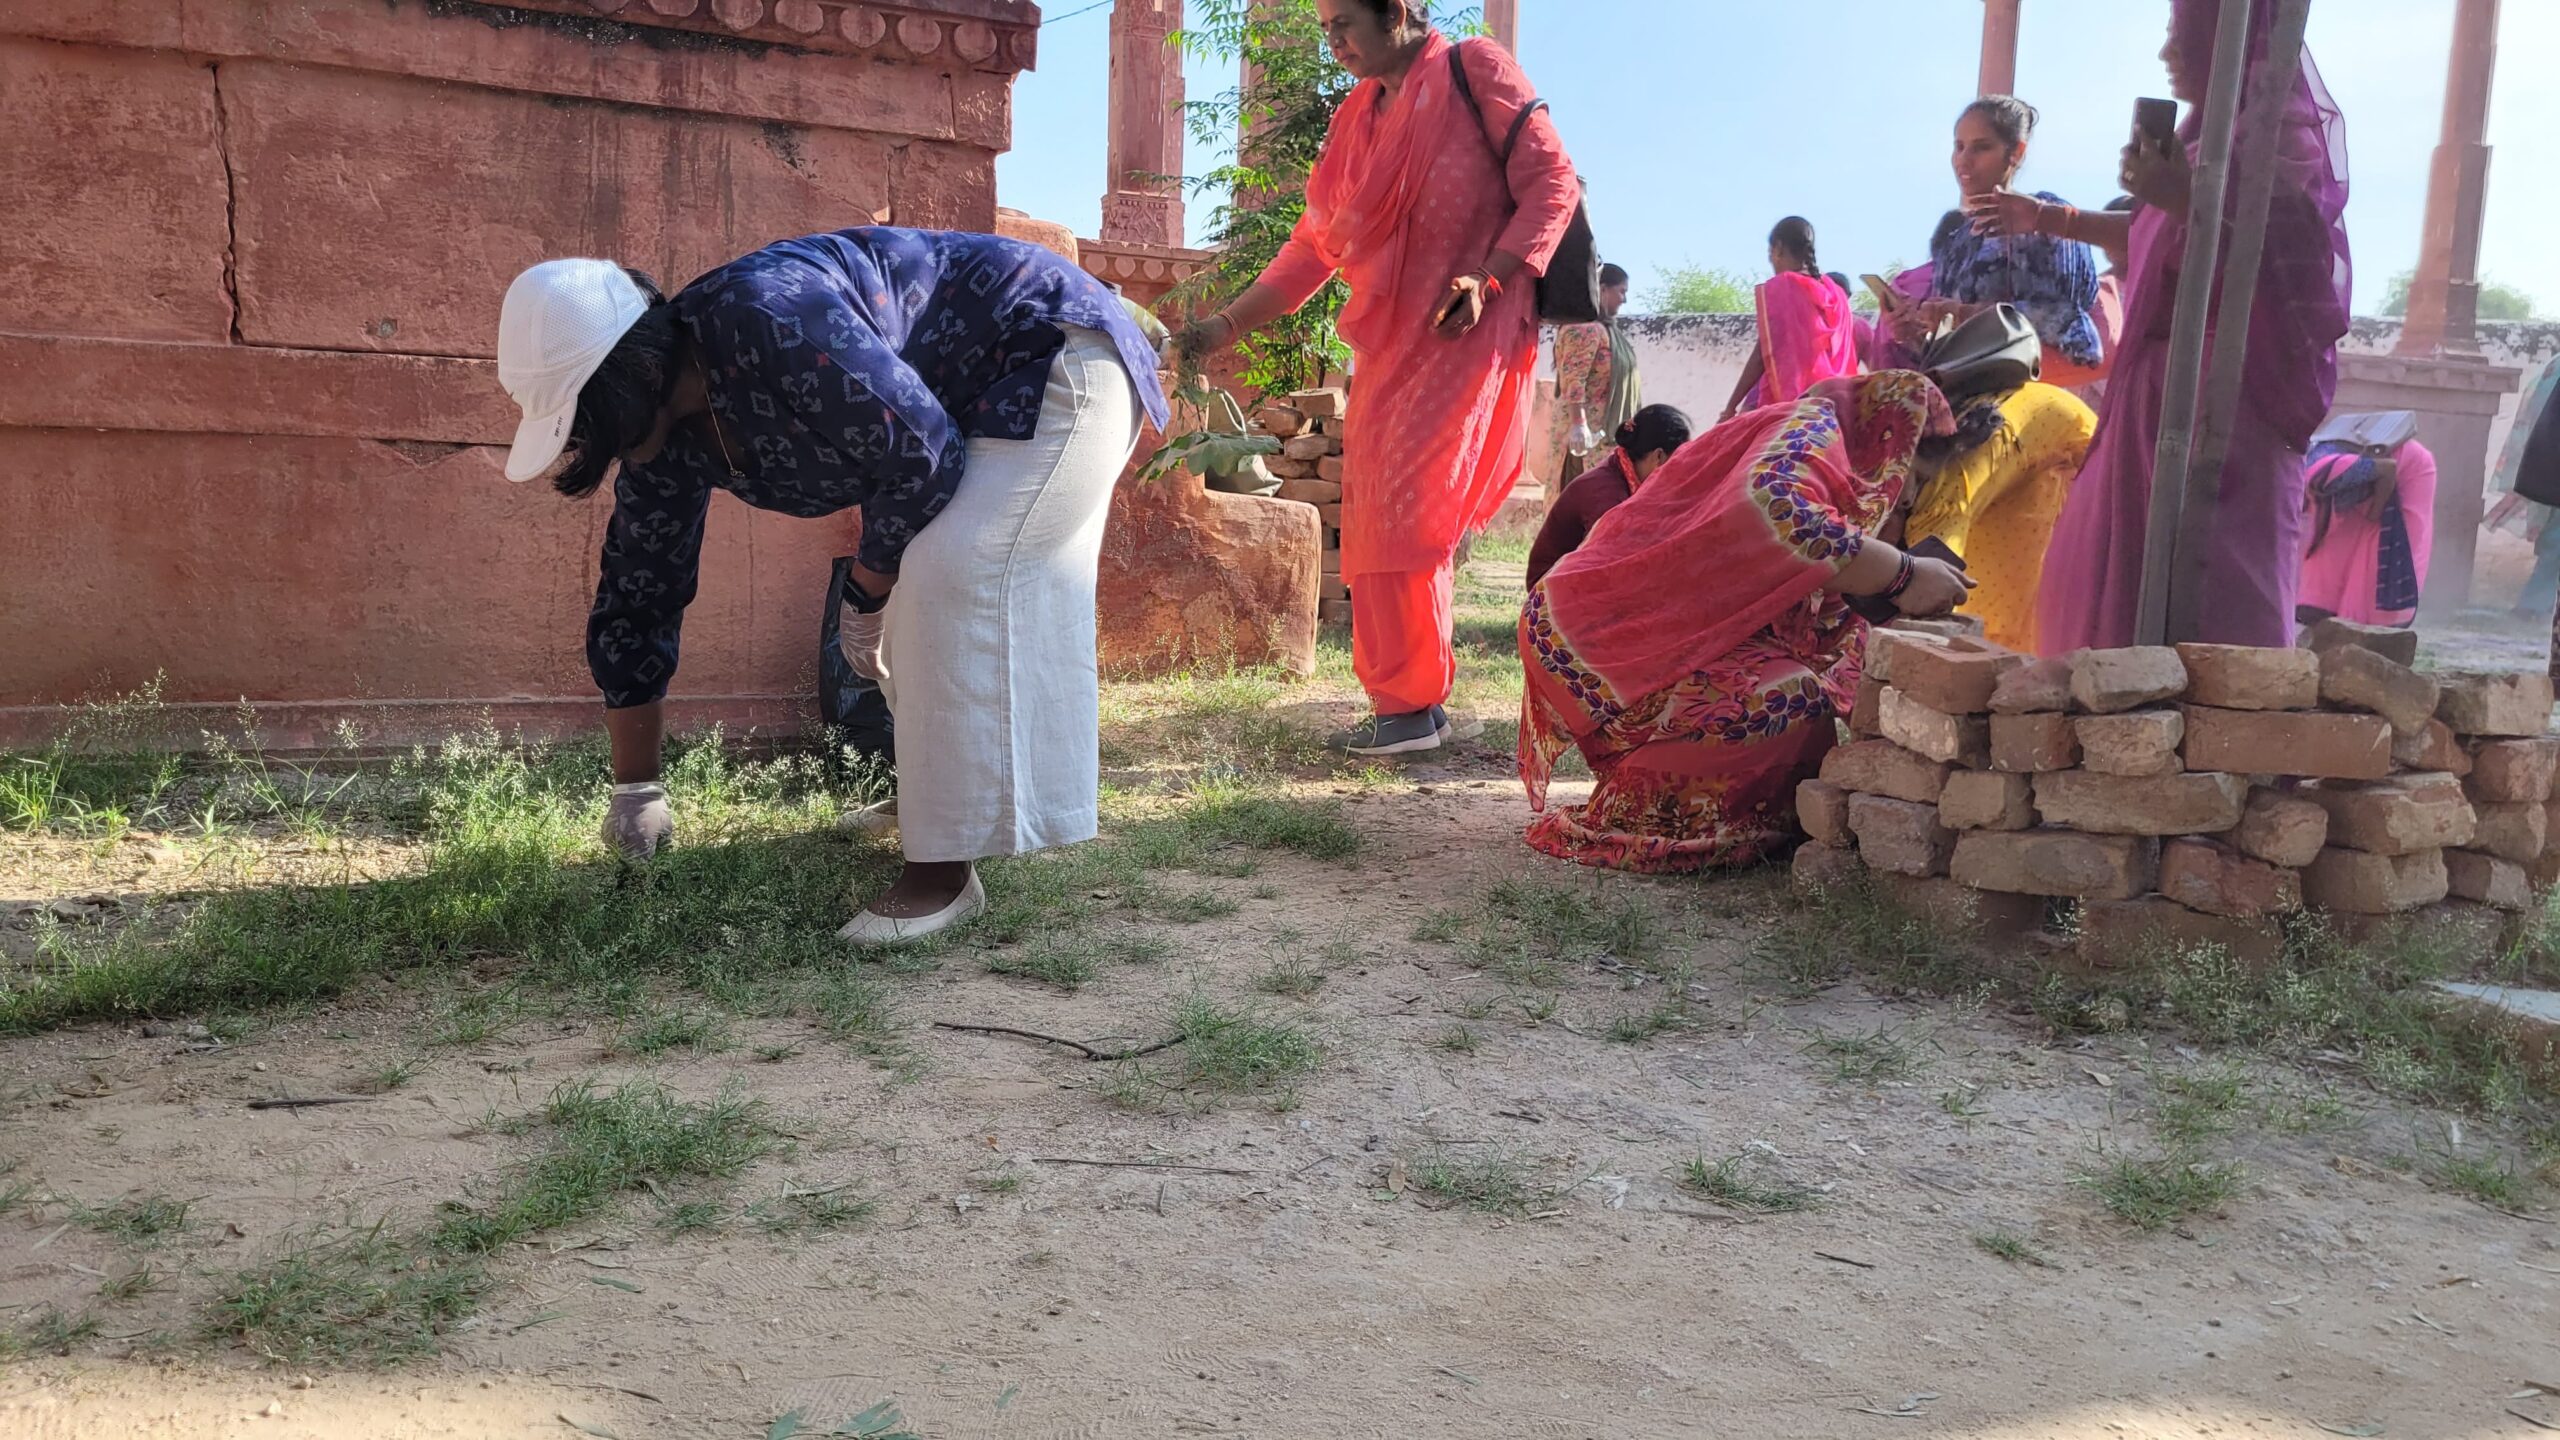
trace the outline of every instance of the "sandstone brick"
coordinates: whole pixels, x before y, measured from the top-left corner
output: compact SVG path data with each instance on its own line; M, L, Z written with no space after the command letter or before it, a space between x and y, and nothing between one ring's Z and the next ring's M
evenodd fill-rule
M2320 701L2320 659L2315 653L2300 650L2183 642L2175 647L2189 677L2185 695L2191 703L2240 710L2303 710L2315 707Z
M1815 842L1832 847L1851 847L1856 843L1848 821L1848 792L1821 779L1808 779L1797 785L1796 808L1799 824Z
M1895 666L1900 656L1907 651L1922 649L1942 649L1951 643L1946 637L1888 629L1879 627L1870 631L1862 674L1871 676L1883 683L1893 683Z
M1847 893L1868 883L1869 871L1854 851L1815 843L1808 843L1798 848L1791 863L1791 880L1797 890L1810 895Z
M2560 739L2512 740L2485 741L2472 750L2473 767L2466 788L2475 799L2496 803L2542 803L2551 800L2555 771L2560 771Z
M2333 618L2318 621L2305 628L2297 640L2298 646L2326 657L2340 648L2359 648L2367 650L2404 667L2415 665L2418 637L2413 629L2370 626Z
M1273 437L1286 440L1304 433L1308 427L1307 415L1292 406L1273 404L1260 408L1255 417L1262 429Z
M2235 918L2204 914L2155 895L2137 899L2092 901L2080 907L2078 930L2081 963L2093 969L2121 971L2175 963L2187 954L2205 946L2218 947L2246 963L2260 967L2278 964L2284 951L2281 924L2270 918Z
M1967 770L1950 774L1940 801L1940 822L1950 830L2023 830L2035 824L2031 781L2027 775Z
M2129 710L2180 696L2188 684L2186 669L2176 650L2164 646L2082 651L2071 657L2070 695L2076 707L2091 713L2112 713Z
M2128 777L2069 771L2040 775L2035 780L2035 803L2046 824L2094 834L2155 836L2223 833L2236 828L2243 815L2250 785L2245 777L2231 774L2193 772L2157 777Z
M1860 856L1872 869L1925 878L1945 873L1955 837L1940 824L1937 807L1868 794L1852 795L1848 807L1848 823L1857 837Z
M2158 846L2154 840L2122 835L2096 835L2047 828L2013 832L1978 830L1958 835L1950 872L1959 883L2001 893L2096 899L2126 899L2150 890L2156 873Z
M2184 731L2183 715L2177 710L2147 710L2115 715L2079 716L2074 725L2084 768L2101 774L2136 777L2170 774L2181 770L2180 745Z
M2263 788L2252 791L2240 823L2231 838L2241 853L2274 866L2297 869L2309 864L2326 844L2330 822L2328 811L2313 801Z
M2188 705L2183 753L2189 770L2321 778L2378 779L2390 774L2392 730L2380 716L2307 712L2251 712Z
M2474 804L2478 824L2467 845L2524 866L2534 864L2541 858L2549 838L2547 806L2539 804Z
M1346 411L1347 403L1345 393L1339 388L1321 388L1293 394L1287 397L1286 404L1311 421L1338 417Z
M2421 727L2410 732L2394 727L2392 757L2395 764L2405 770L2449 773L2458 777L2467 775L2472 767L2472 757L2447 725L2433 718L2431 713Z
M2030 935L2044 929L2046 901L2041 897L1977 890L1945 877L1920 878L1878 871L1870 877L1877 894L1890 905L1943 933L2003 937Z
M2327 931L2342 943L2367 946L2396 936L2422 936L2429 952L2475 957L2482 965L2509 951L2520 937L2519 915L2475 902L2449 896L2443 900L2411 910L2380 914L2329 913L2322 917Z
M2554 699L2554 684L2549 675L2457 673L2438 676L2442 686L2436 717L2445 721L2458 735L2538 737L2549 729Z
M1881 795L1918 804L1934 805L1939 801L1951 767L1916 754L1884 739L1854 742L1834 748L1823 760L1818 777L1852 792Z
M2533 889L2524 866L2496 856L2471 850L2453 850L2444 855L2450 895L2505 910L2522 912L2533 904Z
M1787 877L1801 894L1846 894L1864 886L1869 872L1856 851L1845 851L1837 846L1815 846L1814 842L1795 847L1795 861L1787 862Z
M1977 715L1955 715L1933 708L1905 693L1898 684L1890 684L1881 696L1879 722L1884 737L1928 759L1969 766L1988 766L1989 760L1988 718ZM1915 656L1906 652L1900 663L1907 668Z
M1852 710L1848 718L1848 728L1853 739L1873 739L1881 736L1880 721L1881 697L1885 686L1881 678L1863 673L1854 695Z
M1336 453L1318 460L1318 478L1339 487L1345 482L1347 475L1347 464L1340 454Z
M1979 643L1987 643L1984 622L1977 616L1964 613L1930 617L1902 616L1887 622L1883 628L1894 633L1911 633L1936 635L1952 639L1970 640Z
M1300 434L1283 442L1282 453L1286 458L1311 464L1321 460L1331 453L1331 442L1321 435Z
M2386 855L2402 855L2472 843L2477 824L2475 808L2453 776L2417 773L2374 782L2331 782L2300 792L2302 797L2322 807L2329 815L2327 845Z
M1258 457L1264 472L1285 483L1292 481L1311 481L1317 477L1316 462L1290 457L1284 453Z
M2424 851L2413 855L2387 856L2365 851L2333 847L2324 850L2302 874L2304 900L2315 908L2349 914L2379 915L2414 909L2444 900L2449 884L2442 851Z
M2004 672L1993 690L1989 708L1996 716L2066 711L2070 706L2070 664L2060 659L2036 660Z
M2298 910L2303 902L2299 872L2252 859L2218 843L2200 839L2180 839L2164 843L2158 883L2160 894L2182 905L2210 915L2247 918Z
M1278 499L1319 506L1338 504L1342 497L1342 486L1317 478L1290 477L1284 479L1276 494Z
M1894 660L1889 683L1920 703L1952 715L1976 715L1986 712L2001 676L2026 666L2026 658L1993 646L1957 641L1935 646L1908 644L1908 637L1896 637L1906 641Z
M2328 705L2382 715L2400 735L2418 732L2434 714L2440 698L2436 679L2360 646L2341 646L2318 658L2320 699Z
M1992 768L2002 771L2029 774L2071 769L2078 765L2081 752L2074 718L2060 713L2034 713L2030 714L1994 714L1989 721Z

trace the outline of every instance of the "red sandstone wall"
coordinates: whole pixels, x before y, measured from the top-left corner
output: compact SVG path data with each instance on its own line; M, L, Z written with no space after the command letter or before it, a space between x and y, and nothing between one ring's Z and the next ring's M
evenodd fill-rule
M597 712L581 649L602 510L506 484L497 467L512 415L487 359L503 285L521 266L555 254L611 254L675 283L771 238L863 222L991 229L994 155L1008 144L1010 78L1032 62L1037 10L1028 0L524 0L510 8L459 0L0 0L0 362L0 744L24 742L52 727L58 706L165 677L167 699L225 714L242 698L278 708L286 743L358 717L388 740L428 733L483 708L544 730L590 725ZM787 720L809 690L824 574L848 527L760 515L718 504L677 698L693 719Z

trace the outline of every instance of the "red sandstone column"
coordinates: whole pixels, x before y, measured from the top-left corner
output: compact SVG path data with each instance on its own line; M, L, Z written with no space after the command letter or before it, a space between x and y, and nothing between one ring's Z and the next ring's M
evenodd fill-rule
M1984 0L1985 10L1977 94L2015 94L2022 0Z
M1184 207L1178 177L1183 173L1184 83L1181 53L1167 39L1183 22L1183 0L1116 0L1111 21L1108 187L1102 201L1102 240L1179 247L1185 243Z
M1518 14L1520 0L1484 0L1483 13L1486 25L1493 38L1516 55L1518 51Z
M2499 0L2458 0L2440 139L2433 158L2420 257L2396 354L2407 355L2477 355L2478 260L2490 149L2484 142L2495 61Z

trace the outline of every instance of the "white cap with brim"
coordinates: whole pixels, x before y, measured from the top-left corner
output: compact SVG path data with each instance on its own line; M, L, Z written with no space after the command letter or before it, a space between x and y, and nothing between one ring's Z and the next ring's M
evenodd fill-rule
M533 479L558 460L569 439L580 392L628 330L648 308L648 297L618 263L597 259L559 259L540 263L521 273L509 287L502 306L497 356L500 380L525 416L515 433L505 469L508 479L520 483Z

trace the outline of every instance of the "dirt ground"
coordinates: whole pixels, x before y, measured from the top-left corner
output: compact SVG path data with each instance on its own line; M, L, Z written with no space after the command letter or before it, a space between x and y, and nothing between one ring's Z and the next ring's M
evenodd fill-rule
M2459 1122L2340 1088L2350 1118L2335 1127L2244 1126L2226 1142L2248 1179L2221 1212L2146 1234L2108 1215L2076 1179L2152 1143L2146 1101L2161 1072L2197 1058L2139 1034L2064 1040L1998 1005L1880 999L1851 984L1789 1001L1745 957L1754 932L1777 919L1773 874L1673 884L1571 873L1517 844L1524 807L1495 754L1338 791L1369 848L1349 866L1277 856L1253 879L1202 880L1241 908L1180 931L1170 960L1112 968L1077 993L987 974L958 958L904 985L912 1064L868 1062L793 1021L748 1028L737 1049L640 1065L606 1058L604 1024L532 1016L475 1048L433 1050L408 1084L356 1104L253 1112L255 1098L351 1095L356 1078L418 1048L425 1000L398 988L282 1019L228 1044L101 1026L0 1042L0 1147L53 1194L93 1203L163 1189L193 1203L188 1228L151 1257L177 1280L109 1311L94 1343L0 1372L0 1436L757 1436L795 1410L818 1432L889 1400L924 1437L1399 1436L2525 1437L2560 1425L2560 1228L2429 1188L2396 1162L2468 1143ZM879 1204L869 1222L830 1234L668 1233L645 1200L501 1256L498 1288L440 1358L386 1374L304 1374L218 1347L118 1358L187 1321L200 1276L246 1263L270 1237L331 1214L423 1221L436 1201L483 1188L525 1145L481 1122L534 1108L560 1084L645 1072L697 1098L734 1085L768 1102L795 1144L739 1181L739 1198L842 1186ZM1548 1019L1457 945L1411 939L1419 917L1514 874L1643 893L1689 974L1690 1025L1633 1045L1604 1032L1678 983L1595 967L1568 977ZM1073 1037L1132 1035L1193 987L1241 995L1276 959L1323 969L1314 995L1259 1002L1312 1028L1325 1058L1292 1094L1129 1109L1098 1092L1115 1068L1025 1041L927 1028L932 1021L1002 1024ZM44 1205L0 1219L0 1306L79 1305L134 1256ZM1728 1157L1825 1194L1808 1212L1757 1216L1706 1203L1677 1183L1684 1162ZM1434 1158L1517 1170L1536 1193L1510 1216L1450 1204L1412 1181ZM1882 1034L1909 1063L1860 1077L1817 1041ZM2329 1092L2319 1075L2259 1067L2249 1091L2271 1102ZM1993 1231L2028 1237L2046 1264L2005 1262L1975 1243ZM35 898L23 846L0 902ZM766 1064L754 1044L802 1044Z

